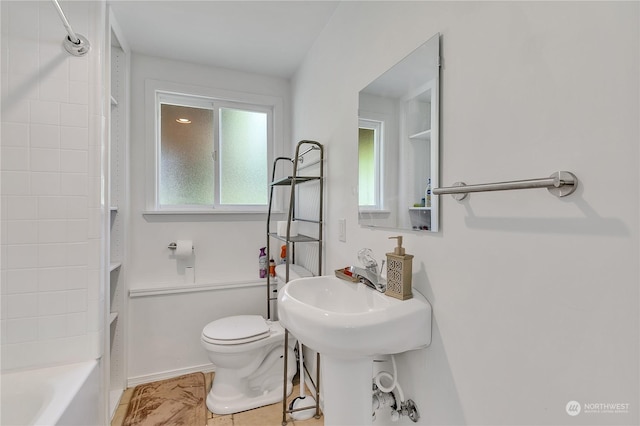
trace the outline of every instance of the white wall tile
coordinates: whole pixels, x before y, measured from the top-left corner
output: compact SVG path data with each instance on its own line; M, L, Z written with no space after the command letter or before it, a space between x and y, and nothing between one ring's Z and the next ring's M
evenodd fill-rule
M93 261L92 256L96 254L90 251L90 243L84 242L80 243L70 243L66 244L66 266L80 266L89 265L89 260ZM99 260L99 257L95 258Z
M9 41L9 55L8 59L9 63L9 74L28 74L38 69L39 61L39 46L36 40L27 40L23 38L19 39L11 38Z
M40 63L40 77L61 80L68 80L69 70L69 55L64 49L62 43L65 35L63 31L61 38L54 40L42 42L40 44L40 51L39 55Z
M89 141L89 145L92 145L100 147L102 137L106 135L106 120L103 116L95 114L89 114L89 128L92 133L92 136Z
M72 289L87 289L88 287L89 276L87 266L81 267L71 267L67 268L67 275L66 288L71 290Z
M18 97L12 93L8 93L7 99L3 99L1 115L3 122L22 123L29 123L30 112L29 107L29 100L23 99Z
M100 264L101 240L97 239L90 239L86 245L86 249L85 249L88 254L88 261L87 266L91 269L99 269L101 265Z
M25 171L29 170L29 152L27 148L17 147L3 147L2 150L1 163L2 170L9 171Z
M25 293L23 294L14 294L6 296L7 302L7 319L34 317L38 314L38 293Z
M14 3L9 3L9 14L12 19L8 19L8 26L7 30L11 38L18 39L36 40L39 35L39 17L38 2L16 2Z
M14 368L26 368L36 365L40 365L48 361L46 352L41 343L36 341L22 343L2 345L2 364Z
M80 81L81 82L88 82L89 78L88 73L89 73L88 62L87 58L73 58L74 60L69 62L69 80L72 82Z
M86 359L89 354L99 356L100 342L95 342L95 332L87 330L87 304L92 302L97 313L105 298L89 301L89 255L97 257L91 262L100 265L100 252L89 246L89 186L88 173L91 169L88 146L101 146L102 125L89 132L89 102L96 102L90 109L102 115L101 95L103 90L100 70L95 77L94 93L90 94L89 70L101 68L102 48L98 37L92 47L92 54L84 58L73 58L63 49L59 18L49 2L2 2L0 50L3 56L0 63L2 102L1 129L2 154L0 158L2 206L0 217L2 241L0 314L2 331L2 352L3 368L16 368ZM74 30L100 32L98 28L104 20L100 5L72 1L64 11L74 17ZM90 273L99 285L101 273L97 268ZM92 195L99 204L101 187ZM100 179L100 166L94 175ZM104 289L97 288L93 293L101 293ZM98 331L101 322L95 320Z
M33 244L26 244L22 245L6 245L6 269L34 268L38 266L38 246Z
M29 173L20 171L2 171L1 176L1 191L3 195L24 195L30 193L30 185L31 177Z
M89 213L88 224L88 238L100 238L102 234L102 218L103 218L101 209L97 208L92 208Z
M98 330L102 326L103 320L101 315L102 311L98 306L99 305L94 303L89 305L86 313L87 315L87 330Z
M60 291L58 292L41 292L37 294L38 311L38 315L42 316L51 315L61 315L66 313L67 309L67 291Z
M68 102L69 98L69 82L65 79L58 79L49 78L45 79L41 79L39 89L39 99L45 101Z
M60 148L60 127L58 126L38 124L30 124L30 142L32 148Z
M72 197L64 197L66 205L66 217L69 219L76 219L85 218L89 217L88 201L86 196L76 196Z
M67 206L64 197L48 196L38 197L38 219L65 219Z
M38 216L38 199L34 196L11 196L7 198L7 205L6 218L10 220L17 219L36 219Z
M38 242L43 244L52 243L66 243L67 231L67 221L62 219L60 220L41 220L37 223L38 235Z
M88 300L100 300L104 298L104 294L101 292L100 279L100 271L96 269L88 270L87 275L87 294Z
M59 149L54 149L32 148L30 151L30 170L34 172L60 172L60 158L61 154Z
M60 124L60 103L56 102L36 101L30 101L30 119L32 123L41 124L56 125L56 126Z
M86 173L88 170L88 155L87 151L77 150L60 150L60 172L79 173Z
M85 334L87 331L87 325L86 327L87 319L87 315L85 311L75 313L67 314L67 335L72 336Z
M88 219L81 219L79 220L68 220L66 226L66 242L82 242L88 239Z
M29 293L38 292L38 269L13 269L6 271L6 278L7 292L8 294Z
M78 290L72 290L67 292L67 312L72 313L81 312L85 312L87 309L87 290L83 289Z
M102 195L101 197L102 180L99 176L95 177L92 176L88 178L88 185L90 196L88 200L89 204L89 207L100 208L102 207Z
M77 196L84 196L88 195L88 191L87 178L86 174L76 173L65 173L60 175L61 185L60 192L62 195Z
M45 340L65 337L67 334L67 315L62 315L42 316L38 318L38 339Z
M62 291L68 289L68 270L63 267L56 268L38 268L38 291L42 292L57 291Z
M88 128L76 127L71 127L61 126L60 129L60 147L63 149L70 149L85 150L89 147L88 138L89 140Z
M35 172L30 174L31 180L31 194L36 195L49 196L61 194L61 178L59 173Z
M87 105L63 103L64 104L60 104L60 123L62 126L81 127L88 127L88 109Z
M38 336L38 320L35 318L22 318L18 319L8 319L6 326L6 343L10 344L28 342L37 340Z
M28 73L9 73L7 81L8 85L8 95L10 98L14 97L18 97L23 100L39 100L38 82L34 80L31 72Z
M97 146L93 145L89 147L88 154L89 158L88 159L88 172L89 176L96 177L101 176L102 154L102 149Z
M87 106L89 99L89 92L88 83L76 81L69 84L69 103L83 104Z
M18 147L27 147L29 142L29 128L27 124L23 123L2 123L1 135L2 147L4 152L5 147L13 146Z
M38 222L33 220L13 220L8 222L7 237L7 244L38 244Z
M55 267L61 267L66 266L66 253L65 244L40 244L37 251L38 253L38 258L37 265L42 268Z
M4 98L8 101L6 103L3 99L3 108L6 108L7 104L7 103L10 99L9 92L9 77L7 72L2 71L1 73L0 71L0 89L3 94L7 94L6 98ZM0 61L0 65L6 63L6 61ZM2 116L5 117L4 113ZM2 56L5 57L7 56Z

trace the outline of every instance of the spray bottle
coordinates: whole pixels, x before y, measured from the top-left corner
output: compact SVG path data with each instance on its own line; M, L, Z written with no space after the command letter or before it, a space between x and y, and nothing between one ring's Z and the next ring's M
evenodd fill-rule
M282 245L281 247L280 258L280 264L285 264L286 262L287 251L287 247L286 245Z
M268 264L267 256L265 251L267 247L262 247L264 248L260 248L259 261L259 274L260 278L267 278Z

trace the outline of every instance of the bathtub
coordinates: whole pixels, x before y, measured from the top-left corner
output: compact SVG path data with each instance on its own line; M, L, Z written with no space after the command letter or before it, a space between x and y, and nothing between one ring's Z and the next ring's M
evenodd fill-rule
M1 384L0 424L13 426L22 425L98 425L104 423L101 419L102 405L100 399L100 375L97 360L80 363L8 373L2 373Z

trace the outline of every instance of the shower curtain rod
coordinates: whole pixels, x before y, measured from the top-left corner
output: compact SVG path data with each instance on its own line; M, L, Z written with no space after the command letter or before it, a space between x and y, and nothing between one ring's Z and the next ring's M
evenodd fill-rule
M68 34L63 41L63 45L69 53L75 56L83 56L90 51L90 45L87 39L83 36L74 32L57 0L52 0L53 3Z

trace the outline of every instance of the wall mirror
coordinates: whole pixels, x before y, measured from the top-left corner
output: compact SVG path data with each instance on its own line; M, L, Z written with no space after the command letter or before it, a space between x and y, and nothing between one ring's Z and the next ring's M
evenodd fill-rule
M439 101L440 35L436 34L426 42L359 92L358 175L359 222L362 226L430 232L438 232L438 197L431 194L431 188L437 188L439 183Z

